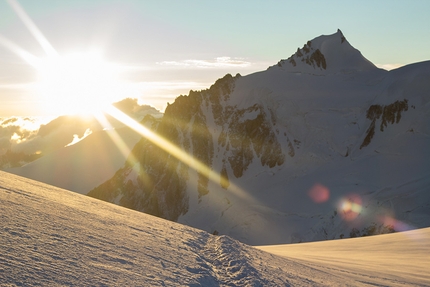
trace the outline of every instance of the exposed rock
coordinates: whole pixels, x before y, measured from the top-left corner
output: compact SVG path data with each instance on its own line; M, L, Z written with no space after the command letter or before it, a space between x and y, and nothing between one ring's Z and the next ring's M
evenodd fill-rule
M369 145L372 139L375 134L376 121L381 119L380 130L382 132L384 131L384 127L386 127L390 124L399 123L401 117L401 113L408 110L408 100L404 99L403 101L397 101L389 105L384 106L378 105L373 105L368 108L366 115L367 119L371 120L371 123L369 127L366 132L366 136L361 145L360 149Z
M291 57L290 59L289 57L289 62L295 67L297 65L294 59Z
M314 51L310 57L310 63L311 61L312 65L316 65L317 67L321 67L324 69L328 68L327 67L326 61L324 56L320 51L318 48L315 52Z
M303 47L302 49L297 49L296 53L291 56L286 60L282 60L278 62L278 66L281 67L286 62L290 63L293 67L294 67L298 66L297 65L296 59L297 60L301 59L301 61L315 68L320 68L325 70L327 67L326 59L320 50L312 48L312 42L308 41Z
M376 225L378 224L374 223L369 226L362 229L361 231L356 228L352 228L351 232L350 233L350 238L361 237L377 235L383 234L387 234L396 232L393 226L391 225L386 225L382 224ZM343 234L341 234L340 238L343 238Z

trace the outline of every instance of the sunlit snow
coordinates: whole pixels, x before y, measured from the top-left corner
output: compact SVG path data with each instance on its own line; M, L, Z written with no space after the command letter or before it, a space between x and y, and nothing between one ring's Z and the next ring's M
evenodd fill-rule
M0 284L7 286L51 285L74 286L374 286L422 286L430 284L430 278L426 269L430 264L430 232L429 228L402 233L366 238L317 243L258 247L282 256L274 255L241 243L226 236L215 236L199 230L110 204L15 175L0 172L1 227L0 232Z

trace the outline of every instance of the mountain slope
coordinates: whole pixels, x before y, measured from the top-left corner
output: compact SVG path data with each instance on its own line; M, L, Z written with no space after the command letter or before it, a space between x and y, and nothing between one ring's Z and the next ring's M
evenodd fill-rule
M112 177L118 169L122 167L132 148L142 136L126 126L108 114L103 114L96 116L83 116L79 115L61 116L40 127L35 138L24 139L13 149L36 152L41 152L39 159L20 167L4 169L5 171L26 177L62 188L85 194L90 190ZM160 112L148 105L139 105L137 99L126 98L112 105L137 121L149 125L157 118L161 116Z
M128 154L141 137L138 133L128 128L122 128L113 130L102 130L94 132L81 141L73 145L64 147L51 152L37 160L18 168L7 169L6 171L12 173L76 192L83 194L107 180L114 175L117 170L123 166ZM121 139L121 144L114 139Z
M132 154L138 161L126 165L109 180L88 193L89 195L161 217L190 225L214 233L225 234L250 244L267 244L297 242L350 237L391 232L430 226L430 198L428 194L430 161L429 143L430 62L413 64L389 72L377 68L348 43L342 33L338 32L332 35L318 37L310 41L289 59L295 59L296 65L288 59L264 71L245 76L226 75L207 90L193 91L187 96L179 96L167 109L155 132L186 152L219 175L210 179L203 170L195 170L155 143L143 138L133 149Z
M410 264L416 258L402 256L408 263L403 270L415 276L400 278L395 274L373 273L371 277L347 269L329 270L318 270L321 266L313 266L299 258L281 258L251 247L225 236L214 236L196 229L123 208L15 175L0 172L0 199L3 205L0 213L2 225L0 232L0 285L8 286L63 285L80 286L97 285L120 286L338 286L373 286L382 284L415 286L429 284L428 274L417 266ZM380 253L393 256L397 253L403 254L415 246L413 240L402 240L402 245L391 248L388 243ZM430 247L426 243L430 235L428 229L411 234L422 236L420 243L422 254L428 254ZM374 238L365 241L356 240L353 245L362 249L378 247L372 243ZM386 238L387 242L402 237L398 234ZM349 263L353 263L359 254L350 254ZM421 261L425 266L430 263L428 257ZM378 265L379 270L384 271L384 265ZM335 247L342 248L345 240Z

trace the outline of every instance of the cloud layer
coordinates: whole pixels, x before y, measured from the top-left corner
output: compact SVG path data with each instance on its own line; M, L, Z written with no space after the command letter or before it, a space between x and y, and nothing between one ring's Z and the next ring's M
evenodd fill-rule
M243 68L251 66L251 62L246 61L242 58L220 57L218 57L212 60L202 60L192 59L177 61L169 61L157 62L158 65L174 66L185 67L210 68L216 68L237 67L241 67Z

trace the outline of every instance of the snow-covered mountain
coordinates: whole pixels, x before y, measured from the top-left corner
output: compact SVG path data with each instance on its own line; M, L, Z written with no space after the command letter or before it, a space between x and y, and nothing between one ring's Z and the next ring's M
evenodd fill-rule
M73 145L60 148L51 152L37 160L18 168L6 169L6 171L12 173L39 181L79 193L85 194L94 187L99 185L113 176L117 170L123 166L129 153L133 147L140 139L141 135L129 128L124 127L113 130L99 130L89 135L84 139ZM121 141L118 147L118 138Z
M117 170L123 166L131 150L141 137L138 133L112 117L106 114L101 119L93 116L83 117L78 115L70 116L61 116L40 127L35 137L24 141L17 146L13 146L14 150L30 152L40 151L42 156L38 159L20 167L4 169L5 171L19 175L69 190L85 194L90 190L112 177ZM146 105L139 105L136 99L129 98L113 104L119 109L137 121L150 125L162 114L154 108Z
M319 37L309 41L293 55L264 71L245 76L227 75L206 90L190 92L188 96L179 96L174 103L168 106L160 123L154 127L155 132L191 155L219 175L218 179L210 178L204 170L195 170L150 140L143 138L134 148L132 154L138 161L130 161L109 180L89 192L88 195L134 209L205 230L212 233L229 235L245 243L256 244L285 243L351 237L406 230L430 225L430 136L430 62L415 63L390 72L377 68L352 47L341 32Z
M430 245L430 228L402 233L329 242L298 244L287 246L262 246L257 249L225 236L215 236L190 227L117 206L15 175L0 172L1 227L0 232L0 286L7 286L311 286L426 286L430 284L428 272ZM266 250L279 256L262 251Z

